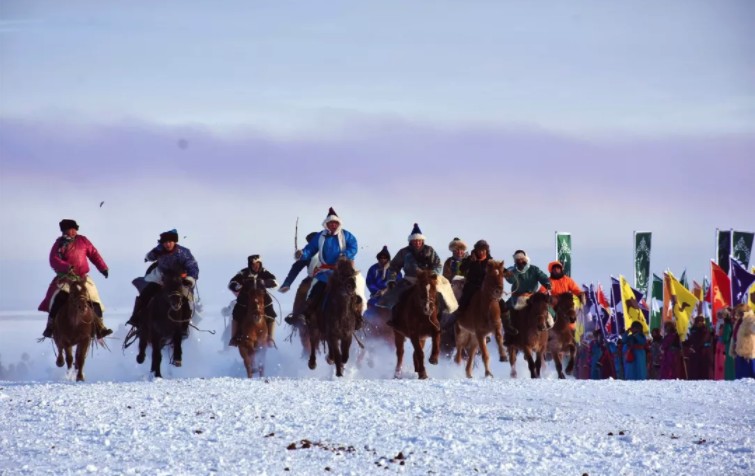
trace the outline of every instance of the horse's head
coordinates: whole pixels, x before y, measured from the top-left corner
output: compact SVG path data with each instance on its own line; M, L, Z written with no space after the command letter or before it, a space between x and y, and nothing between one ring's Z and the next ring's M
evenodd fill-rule
M252 322L257 323L261 317L265 315L265 296L266 292L263 280L256 278L248 278L243 280L241 290L238 297L239 302L246 306L247 310L247 316L251 316Z
M167 271L162 273L162 281L164 289L167 293L170 306L173 311L179 311L184 304L184 300L188 300L190 295L190 287L184 284L184 273L172 271Z
M420 300L421 306L425 315L430 316L437 312L436 295L437 297L437 286L438 276L434 271L428 270L418 270L416 275L417 279L415 285Z
M485 279L483 283L483 288L489 289L489 291L494 299L500 299L503 294L503 281L504 263L501 261L495 261L491 259L487 263L486 268Z
M566 318L570 324L576 322L577 314L574 299L574 295L569 291L558 296L555 306L555 309L557 318Z
M549 316L548 306L549 302L549 298L546 294L540 293L535 293L529 297L527 308L530 322L536 324L538 331L543 331L547 329L547 320Z
M69 308L75 310L75 313L69 313L72 318L74 314L87 312L90 308L90 298L86 286L86 278L83 277L78 279L73 279L68 281L69 285Z
M334 275L339 285L339 290L344 294L354 294L356 291L356 278L357 272L352 261L343 257L338 260L334 271Z

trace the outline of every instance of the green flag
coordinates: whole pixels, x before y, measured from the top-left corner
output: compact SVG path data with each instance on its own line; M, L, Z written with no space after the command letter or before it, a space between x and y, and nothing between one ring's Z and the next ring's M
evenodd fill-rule
M634 288L646 294L649 286L650 270L651 236L651 232L634 232L634 259L635 263Z
M566 276L571 276L571 264L572 260L571 255L572 250L571 243L571 234L566 232L556 232L556 243L557 259L563 264L563 271Z
M650 327L651 330L655 328L661 328L663 305L663 279L654 274L653 275L651 297L651 304Z
M730 266L729 257L731 253L731 238L732 232L727 230L717 230L717 263L728 275Z
M732 234L732 256L743 265L746 269L749 265L753 243L753 240L755 233L751 232L733 231Z

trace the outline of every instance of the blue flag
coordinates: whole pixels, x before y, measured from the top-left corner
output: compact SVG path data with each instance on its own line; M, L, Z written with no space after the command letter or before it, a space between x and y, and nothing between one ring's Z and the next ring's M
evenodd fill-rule
M755 280L755 275L747 271L743 266L743 265L733 258L730 257L731 282L732 298L732 306L743 303L746 303L748 298L747 291Z

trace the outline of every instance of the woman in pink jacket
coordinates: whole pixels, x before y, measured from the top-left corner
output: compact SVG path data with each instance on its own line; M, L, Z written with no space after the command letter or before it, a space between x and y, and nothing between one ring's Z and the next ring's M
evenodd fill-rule
M45 298L38 308L41 311L49 312L47 326L43 333L44 337L51 338L54 318L58 311L67 301L68 293L61 288L61 278L71 275L86 279L86 284L92 303L93 310L97 316L95 332L97 338L102 338L112 334L112 330L105 327L102 317L103 315L102 308L96 288L93 281L88 275L90 270L88 261L92 262L97 269L107 278L108 274L108 268L104 260L91 242L85 236L77 234L79 227L75 220L64 219L59 224L62 235L54 243L51 250L49 259L52 269L56 272L56 276L51 283Z

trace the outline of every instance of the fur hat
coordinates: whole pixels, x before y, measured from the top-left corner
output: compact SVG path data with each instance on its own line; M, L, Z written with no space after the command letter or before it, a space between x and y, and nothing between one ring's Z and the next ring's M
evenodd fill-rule
M390 260L391 258L390 252L388 250L386 245L384 245L381 251L376 255L376 259L381 259L379 258L384 257Z
M477 241L474 245L474 251L485 249L488 253L490 252L490 248L488 242L482 239Z
M257 254L253 254L253 255L248 256L248 267L250 267L251 268L254 263L257 262L261 262L261 255Z
M159 243L164 243L170 241L178 243L178 234L176 229L171 229L171 230L164 232L160 234Z
M338 222L340 225L341 221L336 212L334 211L333 207L330 207L328 213L328 214L322 224L325 227L329 222L334 221Z
M77 230L79 229L79 227L75 220L69 219L64 219L59 222L59 227L61 232L65 232L69 229L73 228Z
M513 256L514 260L521 259L525 259L528 264L530 261L529 257L526 254L524 250L516 250Z
M553 268L557 266L562 268L561 269L563 270L563 265L560 261L556 260L551 262L548 264L548 272L551 273L553 272Z
M416 240L420 240L425 241L426 239L424 235L422 233L417 223L414 223L413 228L411 233L408 237L408 241Z
M466 251L467 247L466 243L456 236L449 244L448 250L452 252L458 249L460 249Z

